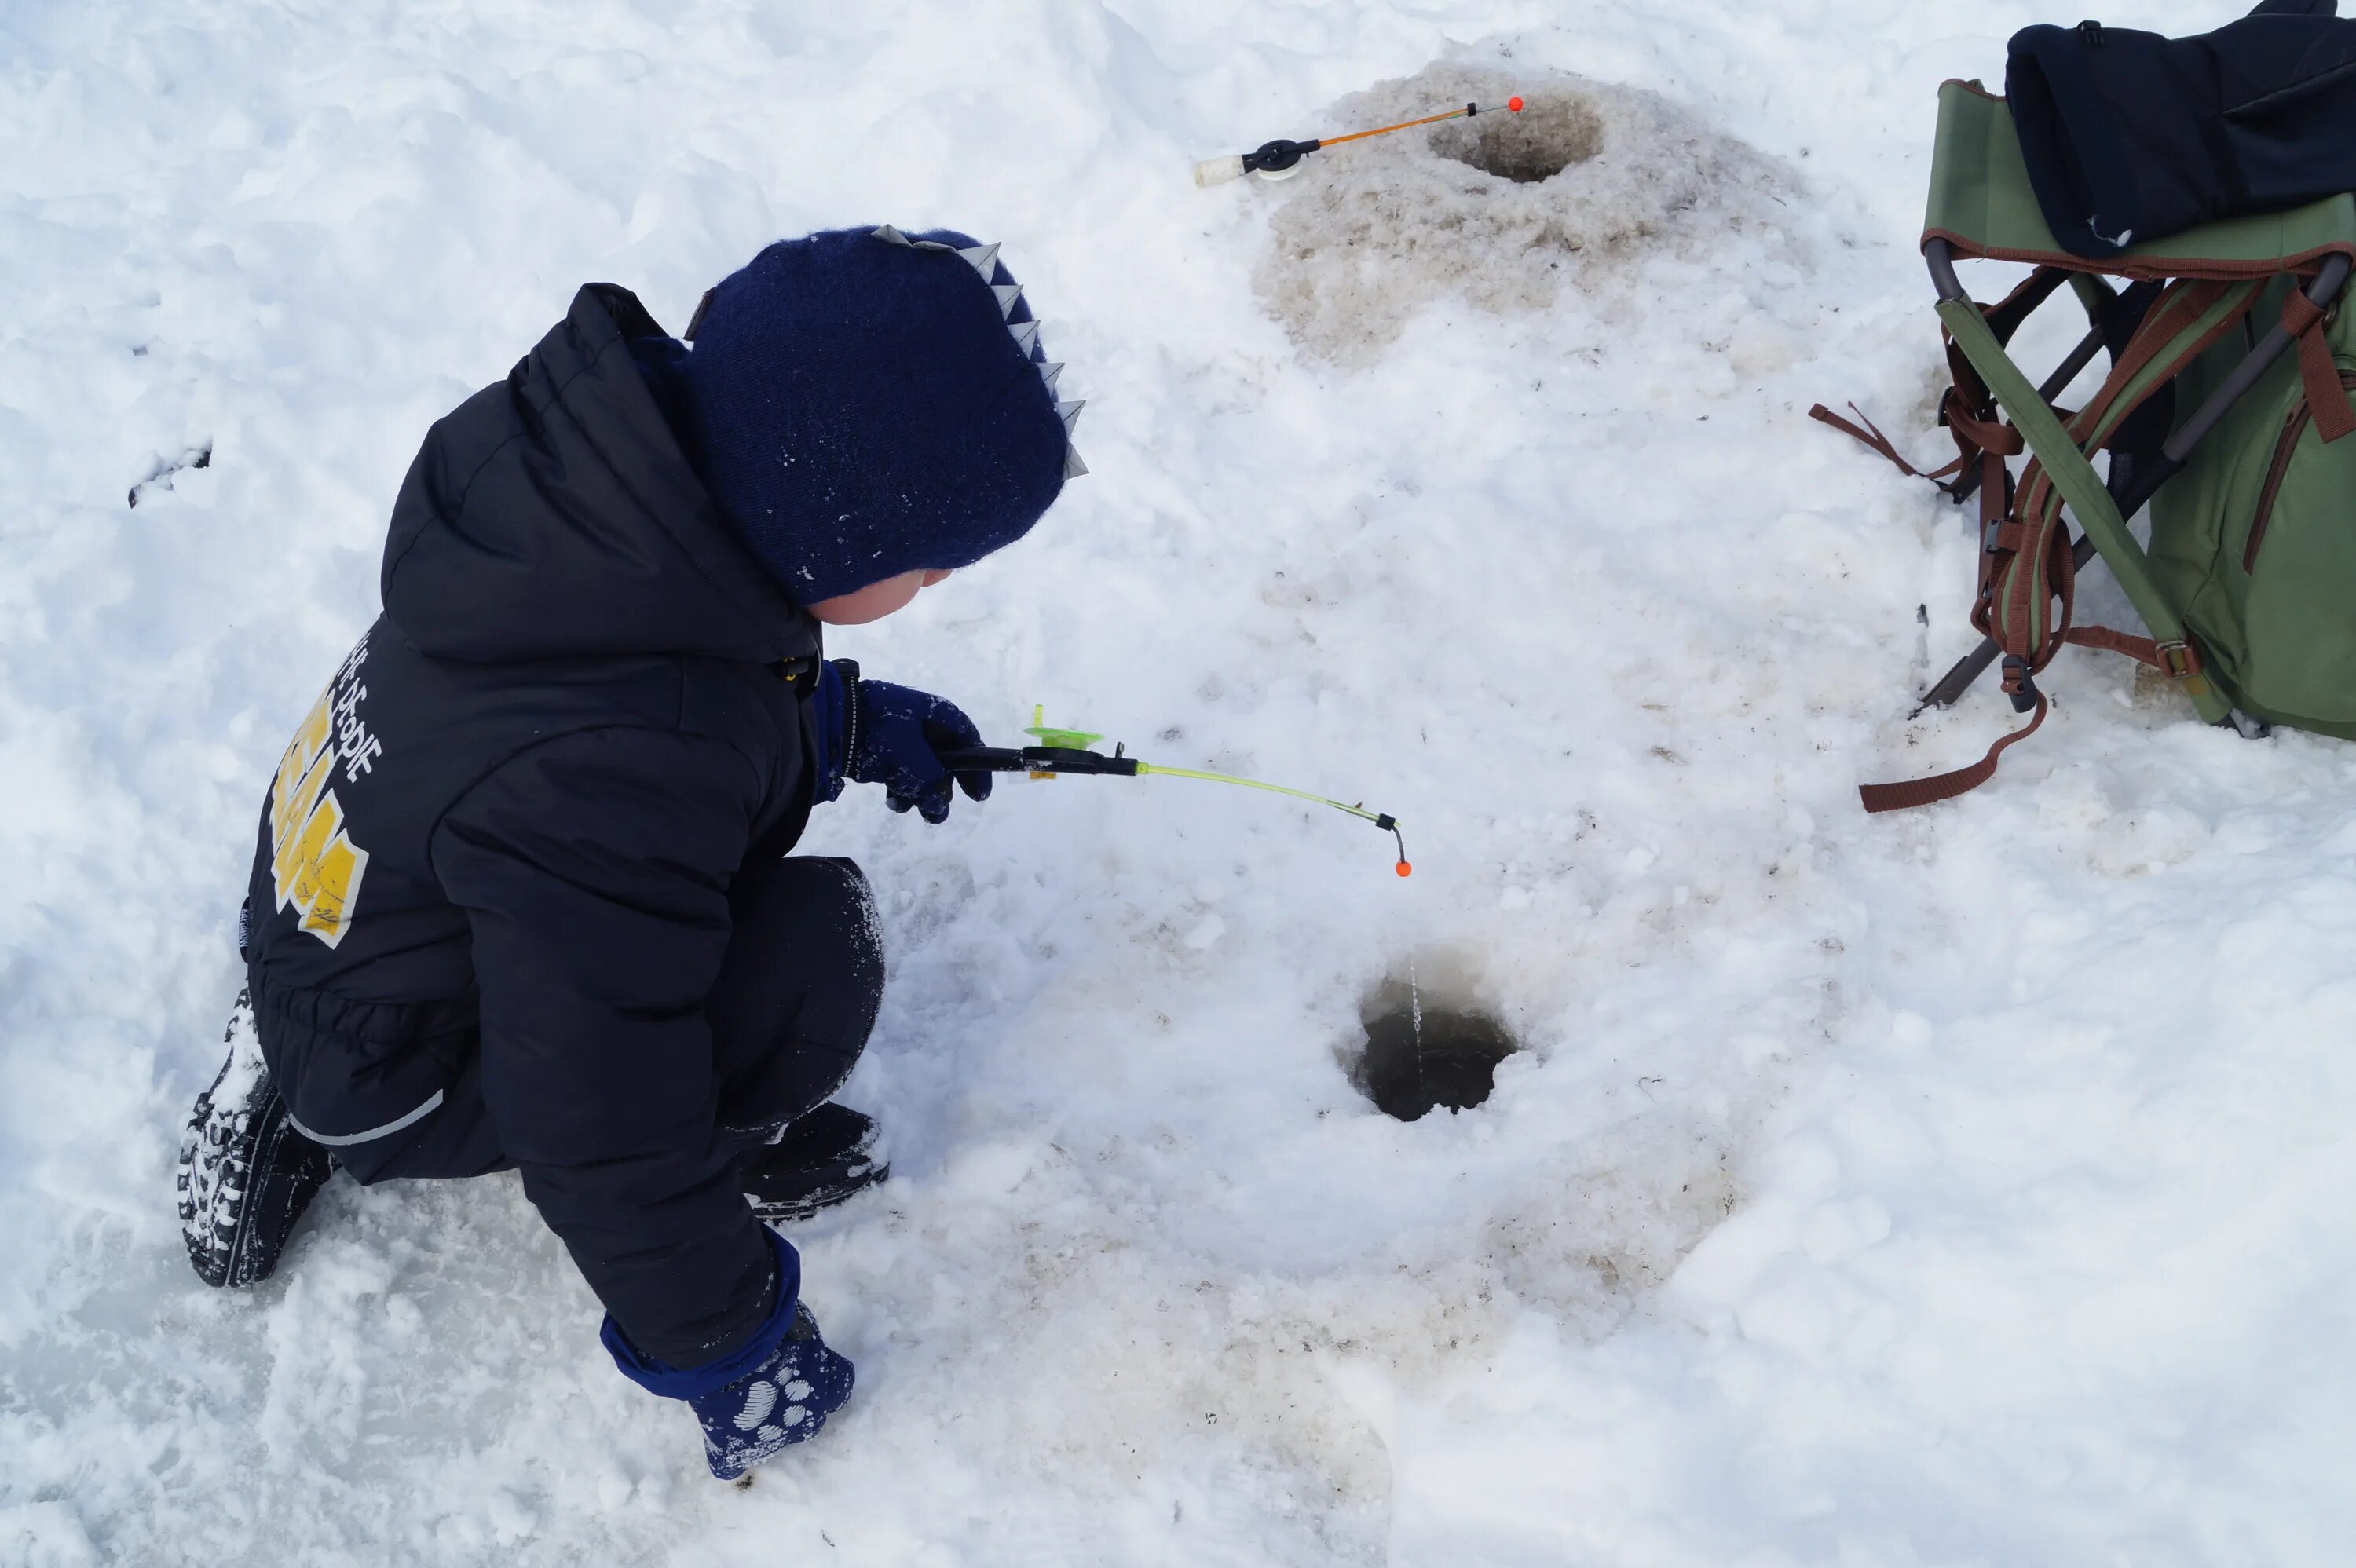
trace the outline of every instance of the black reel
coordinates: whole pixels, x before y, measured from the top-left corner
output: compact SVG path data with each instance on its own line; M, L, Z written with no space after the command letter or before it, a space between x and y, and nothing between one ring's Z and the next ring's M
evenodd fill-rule
M1137 760L1119 755L1108 756L1079 749L1033 746L1021 748L974 747L937 752L941 762L951 773L974 772L1089 774L1135 777L1139 765Z
M1303 155L1321 149L1322 141L1290 141L1280 139L1270 141L1241 157L1245 172L1274 174L1292 169Z

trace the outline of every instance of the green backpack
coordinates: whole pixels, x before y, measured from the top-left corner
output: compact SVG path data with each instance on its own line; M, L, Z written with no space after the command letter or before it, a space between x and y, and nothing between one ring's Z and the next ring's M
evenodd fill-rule
M1957 501L1978 501L1981 549L1972 622L1987 640L1925 696L1925 707L1951 704L1990 663L2001 660L2005 690L2030 723L1997 741L1979 763L1930 779L1862 787L1868 811L1896 810L1954 797L1992 777L2002 752L2040 727L2049 708L2037 679L2065 645L2124 653L2167 675L2209 722L2278 723L2356 740L2356 325L2336 308L2356 255L2356 199L2344 195L2286 212L2206 226L2094 263L2062 251L2041 220L2004 103L1969 82L1944 86L1923 251L1938 290L1952 380L1940 411L1958 457L1928 477ZM2023 320L2066 285L2088 315L2087 335L2042 386L2032 385L2005 348ZM2076 624L2076 572L2098 554L2118 577L2148 635ZM1994 306L1971 301L1954 271L1959 258L2029 262L2030 277ZM2107 348L2112 369L2082 409L2058 410L2050 400ZM1916 474L1869 420L1853 424L1819 407L1811 411ZM2126 525L2149 502L2148 549ZM2107 480L2089 461L2108 453ZM2063 508L2084 533L2072 543Z

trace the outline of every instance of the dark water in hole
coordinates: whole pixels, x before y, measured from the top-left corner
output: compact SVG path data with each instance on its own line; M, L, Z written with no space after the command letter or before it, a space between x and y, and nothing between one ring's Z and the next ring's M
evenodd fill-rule
M1381 1111L1399 1120L1413 1122L1438 1105L1461 1110L1482 1104L1493 1092L1495 1066L1516 1049L1514 1041L1501 1025L1487 1016L1431 1007L1421 1008L1420 1051L1413 1007L1393 1007L1366 1021L1367 1043L1357 1071L1360 1085Z
M1602 148L1602 123L1593 106L1572 93L1533 95L1524 113L1494 115L1446 126L1430 137L1432 148L1442 155L1497 177L1516 183L1536 183L1548 178L1572 165L1595 157Z

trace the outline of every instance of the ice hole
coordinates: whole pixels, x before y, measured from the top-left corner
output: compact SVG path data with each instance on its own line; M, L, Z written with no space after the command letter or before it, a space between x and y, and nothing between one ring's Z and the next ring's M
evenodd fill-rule
M1531 99L1521 113L1492 113L1463 124L1444 126L1431 136L1432 149L1440 155L1499 178L1520 184L1537 183L1596 156L1602 147L1603 129L1601 117L1590 103L1564 92Z
M1648 91L1500 58L1436 62L1411 77L1378 83L1308 118L1318 126L1376 128L1478 101L1486 112L1326 148L1300 164L1300 177L1252 189L1251 199L1275 202L1267 247L1253 273L1254 289L1295 342L1314 356L1352 368L1371 363L1427 303L1453 298L1498 315L1550 311L1569 293L1587 343L1657 312L1665 270L1721 293L1747 289L1762 270L1804 266L1806 259L1788 220L1811 206L1785 168L1718 130L1700 112ZM1498 107L1517 94L1526 101L1520 114Z
M1366 1043L1353 1070L1354 1080L1381 1111L1401 1121L1413 1122L1439 1105L1460 1111L1483 1104L1493 1091L1496 1066L1520 1047L1501 1023L1488 1013L1457 1003L1437 1003L1401 979L1387 981L1364 1018Z

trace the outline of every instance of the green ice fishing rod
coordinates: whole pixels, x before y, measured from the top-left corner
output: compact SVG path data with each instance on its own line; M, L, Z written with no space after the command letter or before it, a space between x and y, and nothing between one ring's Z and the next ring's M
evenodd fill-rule
M1043 708L1034 708L1034 724L1024 731L1039 743L1019 748L978 747L941 752L939 760L953 772L1027 773L1033 779L1051 779L1063 774L1136 777L1152 775L1189 778L1233 784L1286 795L1325 805L1374 824L1379 829L1392 833L1399 849L1395 872L1403 879L1412 873L1398 825L1391 816L1287 786L1221 773L1153 764L1125 755L1125 746L1117 743L1115 752L1108 757L1090 749L1105 737L1096 733L1044 726Z

